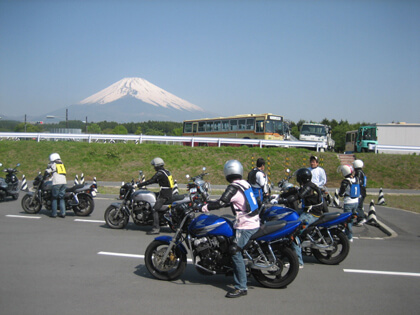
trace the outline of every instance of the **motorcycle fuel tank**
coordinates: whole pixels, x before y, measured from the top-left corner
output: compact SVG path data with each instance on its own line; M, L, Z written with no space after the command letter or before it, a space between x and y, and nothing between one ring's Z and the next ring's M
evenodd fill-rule
M292 209L286 207L278 206L273 206L265 211L263 217L264 221L272 221L276 220L276 221L280 220L293 221L298 220L299 216L297 212Z
M149 203L153 206L156 202L156 194L153 192L146 190L138 190L133 193L132 199L136 202L140 201L144 201Z
M201 214L201 215L194 219L189 226L189 230L196 236L200 237L210 235L219 235L228 237L232 237L234 234L233 230L233 226L231 222L225 218L214 215Z

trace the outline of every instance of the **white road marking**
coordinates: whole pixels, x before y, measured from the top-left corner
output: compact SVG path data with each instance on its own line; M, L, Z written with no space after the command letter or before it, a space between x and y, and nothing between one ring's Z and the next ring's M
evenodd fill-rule
M96 254L100 255L113 256L122 257L137 258L144 259L144 255L129 254L125 253L107 252L101 251ZM187 263L188 262L192 263L192 259L187 259Z
M369 270L365 270L347 269L342 269L345 271L343 272L356 273L373 274L390 275L405 276L420 277L420 273L399 272L383 271Z
M96 254L100 255L115 256L122 257L139 258L144 259L144 255L140 255L130 254L123 253L107 252L105 252L101 251Z
M29 216L13 215L6 215L6 217L20 218L33 219L41 219L41 217Z
M99 223L105 223L105 221L103 220L96 220L80 219L74 219L74 221L79 222L84 222Z

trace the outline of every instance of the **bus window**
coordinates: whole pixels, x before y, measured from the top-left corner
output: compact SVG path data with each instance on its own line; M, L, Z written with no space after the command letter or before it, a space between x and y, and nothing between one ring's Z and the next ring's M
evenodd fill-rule
M222 130L224 131L228 131L230 130L229 126L229 122L228 120L224 120L222 123Z
M212 121L207 121L209 122L205 122L204 125L205 131L212 131L212 127L213 123Z
M247 119L246 122L246 130L254 130L254 119Z
M213 130L216 131L217 131L221 130L222 124L221 126L221 121L215 121L214 124Z
M198 125L198 132L204 132L205 130L205 122L199 122Z
M192 131L192 123L184 123L184 133L191 133Z
M197 123L193 123L193 133L197 133L198 125Z
M256 123L256 132L262 133L263 131L264 133L264 120L257 120Z
M236 120L230 120L230 130L238 130L238 121Z

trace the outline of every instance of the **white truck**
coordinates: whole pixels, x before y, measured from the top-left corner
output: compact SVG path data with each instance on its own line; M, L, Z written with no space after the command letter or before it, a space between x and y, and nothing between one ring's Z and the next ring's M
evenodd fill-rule
M326 125L313 123L303 123L300 129L300 133L299 140L304 141L319 142L324 143L329 151L333 151L335 146L335 141L331 137L331 127Z
M408 148L403 149L399 151L395 148L394 150L380 149L379 148L378 153L406 153L408 154L418 152L418 148L420 145L420 124L416 123L411 123L399 122L401 123L376 124L376 143L379 145L386 145L404 147L418 147L411 152Z

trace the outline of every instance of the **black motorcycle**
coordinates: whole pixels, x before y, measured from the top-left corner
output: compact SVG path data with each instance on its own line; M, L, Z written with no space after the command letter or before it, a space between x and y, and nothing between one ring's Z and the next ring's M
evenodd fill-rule
M19 181L16 175L18 171L16 168L20 166L20 162L13 168L7 168L3 169L3 172L7 172L6 173L5 179L0 177L0 201L1 201L5 200L8 196L12 196L13 200L17 200L19 197ZM0 163L0 167L3 167L2 163Z
M43 206L50 211L52 210L52 182L45 180L48 178L39 173L33 182L33 188L34 192L28 192L22 199L21 205L25 212L31 214L35 214L39 212ZM66 188L65 198L66 210L73 210L77 216L88 216L93 212L95 205L92 197L92 193L95 189L95 184L90 185L86 184L81 184Z

